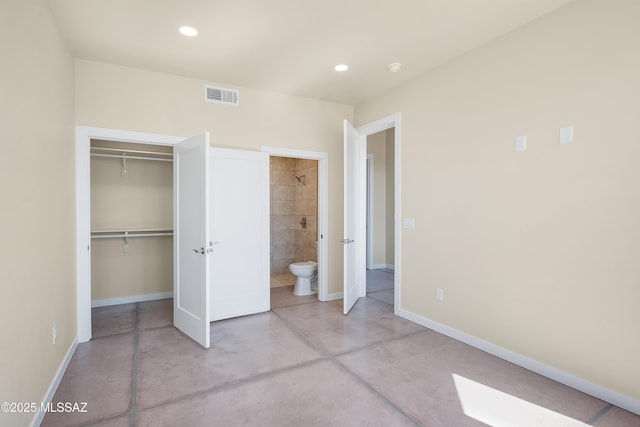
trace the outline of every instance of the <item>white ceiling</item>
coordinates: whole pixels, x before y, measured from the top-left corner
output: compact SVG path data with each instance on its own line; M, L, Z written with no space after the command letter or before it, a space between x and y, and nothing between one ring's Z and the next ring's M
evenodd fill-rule
M230 87L241 86L354 105L386 92L465 52L569 2L570 0L221 0L49 0L50 7L75 56L79 58L180 75L224 84ZM181 24L198 28L200 35L194 39L183 36L176 31ZM399 73L390 73L386 66L393 62L403 63ZM340 63L348 64L351 68L342 74L332 68Z

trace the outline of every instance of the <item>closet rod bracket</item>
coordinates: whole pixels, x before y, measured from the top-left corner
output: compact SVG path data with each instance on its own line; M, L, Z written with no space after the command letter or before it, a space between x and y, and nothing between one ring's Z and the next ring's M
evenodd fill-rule
M126 176L128 172L127 171L127 162L126 153L122 153L122 176Z

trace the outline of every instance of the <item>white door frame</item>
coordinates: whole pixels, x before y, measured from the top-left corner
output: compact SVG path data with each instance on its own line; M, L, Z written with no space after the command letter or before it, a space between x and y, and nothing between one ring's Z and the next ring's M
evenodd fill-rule
M90 190L90 145L91 139L96 139L143 144L164 145L171 146L186 138L180 137L127 131L92 127L76 126L76 273L77 295L77 335L80 343L90 341L92 335L91 326L91 267Z
M398 314L400 307L401 285L401 225L402 223L401 212L401 114L399 112L375 121L358 127L357 130L363 137L365 145L367 136L393 128L395 131L394 144L394 313ZM359 291L366 293L366 280L359 285L365 287ZM360 218L362 222L366 221L366 218ZM360 273L366 276L366 270ZM366 268L363 264L362 269ZM363 150L365 154L367 150ZM366 191L366 188L361 190Z
M317 160L318 162L318 266L318 298L321 302L336 299L329 295L328 282L328 247L327 243L328 233L328 179L329 175L328 170L328 153L268 146L262 146L261 151L265 152L272 156Z

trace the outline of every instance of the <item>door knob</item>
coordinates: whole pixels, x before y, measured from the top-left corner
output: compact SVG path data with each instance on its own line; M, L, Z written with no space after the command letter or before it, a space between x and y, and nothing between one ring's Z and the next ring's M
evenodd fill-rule
M203 254L205 253L205 249L203 248L199 248L201 249L193 249L193 252L199 254Z
M339 241L344 244L346 244L353 243L354 241L355 240L351 240L347 238Z

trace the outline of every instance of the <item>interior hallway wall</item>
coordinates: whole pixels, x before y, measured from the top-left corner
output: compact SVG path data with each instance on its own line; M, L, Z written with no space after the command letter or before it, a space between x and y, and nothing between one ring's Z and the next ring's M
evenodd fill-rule
M633 0L584 0L571 3L462 56L389 93L356 108L356 124L362 125L396 112L402 112L402 215L416 219L416 229L402 229L402 289L401 308L634 398L640 401L640 341L638 337L640 289L640 220L640 151L639 136L640 62L637 43L640 38L640 2ZM575 142L559 145L559 127L574 125ZM515 152L515 136L527 135L527 152ZM433 296L435 287L444 289L444 300L438 303Z
M0 396L3 402L42 402L76 335L75 212L74 63L45 2L41 0L3 0L0 4L0 50L2 58L0 70L0 127L3 133L0 173L2 204L0 211L0 281L3 303L0 312L0 335L3 339L0 361ZM37 414L25 412L17 414L0 413L0 426L28 426ZM57 325L57 341L53 345L52 332Z
M329 294L342 292L343 249L341 244L343 224L343 119L353 120L353 106L343 105L222 84L240 90L240 106L230 106L204 101L204 85L218 83L83 60L76 60L76 120L79 125L129 130L186 137L206 131L211 131L211 144L220 147L260 151L263 145L328 153L329 204L327 245L329 250L328 269Z
M386 251L385 256L385 263L388 267L392 266L395 267L395 177L395 128L385 130L385 179L386 201L385 205L386 215L386 226L385 247Z
M373 199L367 203L371 206L372 211L370 214L371 222L370 226L372 229L369 235L371 238L369 243L371 255L370 268L384 268L386 264L387 224L387 209L386 176L387 172L386 163L386 141L385 130L368 136L367 139L367 154L373 155L371 169L372 179L369 181L372 186L369 193Z

